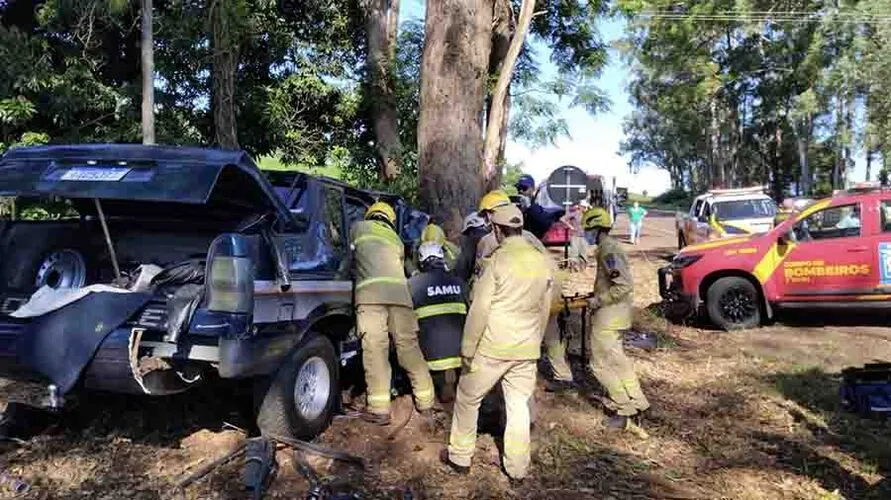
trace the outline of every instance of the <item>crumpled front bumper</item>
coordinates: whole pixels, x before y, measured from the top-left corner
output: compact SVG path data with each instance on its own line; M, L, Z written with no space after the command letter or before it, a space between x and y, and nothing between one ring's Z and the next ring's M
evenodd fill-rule
M694 294L684 293L681 284L681 280L676 268L670 265L658 269L658 275L659 291L660 295L663 300L662 304L663 310L668 318L674 321L681 321L693 315L697 309L697 299Z

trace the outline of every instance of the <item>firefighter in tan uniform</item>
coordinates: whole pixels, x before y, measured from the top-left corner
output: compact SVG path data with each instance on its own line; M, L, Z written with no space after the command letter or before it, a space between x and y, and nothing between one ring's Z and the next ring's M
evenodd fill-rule
M456 472L467 473L475 450L479 407L484 397L500 382L504 397L507 417L504 438L504 468L511 479L518 480L527 476L530 459L530 418L528 402L534 391L536 376L536 362L539 357L542 334L549 314L550 296L553 278L549 258L537 250L522 237L523 215L516 206L509 204L495 210L492 217L493 229L500 244L473 290L473 299L465 326L461 350L464 368L457 391L448 449L442 460Z
M630 430L641 436L646 435L630 418L648 409L650 405L642 391L631 361L624 352L621 332L631 327L633 295L633 282L626 255L617 241L608 234L612 225L609 214L604 208L596 207L587 210L583 216L582 223L588 244L596 244L597 271L594 296L588 299L588 307L591 314L590 330L588 336L591 370L599 382L606 390L609 398L605 405L616 414L607 423L610 428ZM550 331L545 340L547 357L553 369L555 380L568 386L572 385L572 374L565 358L566 343Z
M365 220L354 223L351 229L351 246L354 252L354 271L357 326L361 338L367 391L367 404L363 419L381 425L389 424L390 414L391 367L389 363L389 335L393 336L399 364L406 370L410 379L417 408L426 419L430 419L434 398L433 384L418 341L418 325L404 272L404 245L394 228L396 214L392 207L382 202L376 202L366 211Z
M498 248L499 243L493 231L484 236L480 240L477 245L474 272L474 279L479 279L484 269L492 254ZM510 199L504 192L495 190L487 193L480 201L478 214L490 224L492 215L498 208L512 205ZM547 254L546 249L537 237L528 231L522 230L522 237L529 243L542 253Z

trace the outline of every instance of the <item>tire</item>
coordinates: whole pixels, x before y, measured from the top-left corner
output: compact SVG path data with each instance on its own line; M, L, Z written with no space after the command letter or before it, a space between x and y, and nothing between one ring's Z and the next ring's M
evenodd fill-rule
M82 268L76 281L81 282L85 285L94 283L98 276L97 256L102 248L94 248L89 240L72 228L49 228L42 230L37 226L30 225L11 228L14 232L7 241L6 255L2 264L2 277L8 288L22 290L34 290L44 283L54 287L61 285L70 285L71 281L55 271L69 267L66 263L77 262ZM53 265L51 261L55 261L62 266Z
M727 331L754 328L761 325L762 312L760 294L753 283L743 277L725 277L719 279L708 288L706 302L706 307L708 315L713 324Z
M338 365L334 346L326 337L316 334L312 336L288 356L280 368L265 393L257 415L257 425L263 435L305 440L311 439L324 431L331 422L339 393L339 378Z

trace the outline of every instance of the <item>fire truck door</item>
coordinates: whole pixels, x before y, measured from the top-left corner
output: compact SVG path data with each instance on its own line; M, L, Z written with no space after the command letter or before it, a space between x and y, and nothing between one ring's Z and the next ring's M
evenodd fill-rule
M779 287L783 300L797 301L852 300L857 296L869 293L875 286L874 272L876 248L871 243L861 219L861 208L859 203L832 206L816 212L801 220L793 227L792 236L796 240L788 256L774 275L781 282Z

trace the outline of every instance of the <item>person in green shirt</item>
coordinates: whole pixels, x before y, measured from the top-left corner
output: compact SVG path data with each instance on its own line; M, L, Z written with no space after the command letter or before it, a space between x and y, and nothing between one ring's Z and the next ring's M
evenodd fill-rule
M628 211L629 222L630 240L631 244L636 245L639 241L642 228L642 222L647 213L647 212L644 208L640 207L639 202L634 201L633 205Z

